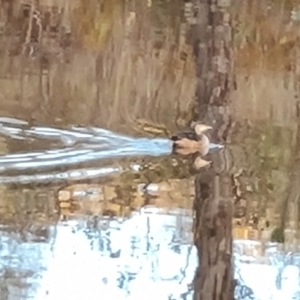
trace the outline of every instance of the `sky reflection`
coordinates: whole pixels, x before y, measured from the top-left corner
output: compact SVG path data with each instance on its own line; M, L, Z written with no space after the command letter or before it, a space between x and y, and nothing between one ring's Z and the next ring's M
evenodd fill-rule
M53 249L44 257L48 262L48 268L41 282L41 286L36 295L35 299L100 299L142 299L180 299L180 295L188 292L188 286L192 279L196 261L195 249L187 244L179 244L173 242L175 233L173 228L175 217L142 213L123 223L115 223L115 229L101 230L98 236L89 238L86 233L86 228L77 223L58 226Z
M160 214L159 211L142 210L127 220L103 221L97 229L89 227L87 220L82 220L62 222L55 228L51 228L52 236L49 243L26 243L19 241L17 235L7 234L2 234L1 239L0 264L2 278L6 278L9 295L8 299L51 299L55 300L98 299L157 299L161 300L170 299L192 299L192 293L190 288L197 262L196 251L190 244L185 234L180 235L176 225L178 221L175 215ZM236 277L244 288L242 293L240 289L238 299L276 300L283 299L287 300L299 299L299 265L295 264L285 264L279 263L275 265L245 261L240 252L243 247L252 247L253 241L235 240L235 251ZM241 296L245 291L245 286L252 296L247 298ZM23 287L15 283L17 278L23 283ZM187 211L184 217L190 218ZM280 262L284 261L283 255Z

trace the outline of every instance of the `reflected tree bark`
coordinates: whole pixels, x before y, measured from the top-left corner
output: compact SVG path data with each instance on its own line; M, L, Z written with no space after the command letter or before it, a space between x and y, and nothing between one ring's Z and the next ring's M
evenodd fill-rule
M216 174L212 169L197 175L195 180L196 194L194 205L195 212L194 237L194 241L198 251L199 260L200 264L197 269L194 282L195 292L194 300L199 299L215 300L219 299L226 300L233 299L233 290L234 286L233 281L232 258L232 220L233 210L231 198L231 185L229 176Z
M272 240L278 242L286 242L287 245L293 245L297 238L297 234L299 226L299 217L300 213L299 209L300 203L300 186L299 188L300 172L299 173L300 165L299 155L300 143L300 137L299 133L300 129L299 124L296 133L296 138L294 148L294 152L292 156L291 163L292 167L290 172L289 179L290 184L288 188L287 198L282 203L280 209L281 215L281 219L280 226L273 233L271 237ZM286 229L292 233L291 236L286 236L285 231Z
M194 300L230 300L234 298L234 287L232 261L232 218L233 214L232 191L232 185L230 173L226 170L219 174L212 168L197 175L195 182L196 193L194 205L195 214L194 235L194 242L197 248L200 265L198 266L194 280ZM190 26L190 42L193 46L198 80L196 96L199 105L196 113L200 119L206 122L211 111L215 121L218 116L223 121L217 126L219 131L214 133L225 138L228 116L228 105L234 84L232 56L233 51L230 12L231 0L218 1L214 0L195 0L190 2L195 18Z

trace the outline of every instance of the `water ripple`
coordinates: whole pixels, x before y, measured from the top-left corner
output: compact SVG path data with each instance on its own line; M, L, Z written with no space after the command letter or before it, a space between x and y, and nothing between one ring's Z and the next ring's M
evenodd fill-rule
M38 172L65 166L75 166L79 164L113 158L151 156L160 156L172 154L172 141L166 138L158 138L132 137L115 133L106 129L93 127L85 127L73 126L67 129L42 126L30 126L27 122L16 119L0 117L0 133L7 138L29 141L35 141L42 142L47 140L53 143L53 148L49 149L0 155L0 172L17 171L33 171ZM62 173L28 175L8 176L0 176L0 182L7 182L15 181L19 182L52 180L66 178L73 178L80 179L82 176L91 177L122 171L120 168L98 168L97 171L84 169L69 171ZM216 148L218 145L211 144L211 148Z

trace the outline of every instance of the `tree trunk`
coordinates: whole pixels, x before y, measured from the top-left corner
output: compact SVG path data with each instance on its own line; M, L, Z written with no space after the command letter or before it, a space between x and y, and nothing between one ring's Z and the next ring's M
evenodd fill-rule
M229 177L217 175L213 170L210 170L198 175L195 180L196 190L196 195L194 205L195 212L194 237L194 241L198 251L199 262L194 281L195 292L194 297L195 300L232 300L234 291L232 263L232 218L233 210L231 198L231 182L228 182ZM222 189L223 196L219 195Z
M234 289L232 263L232 221L233 211L231 178L229 170L225 170L219 175L212 169L198 175L195 182L196 194L194 206L195 214L194 241L198 250L199 264L194 281L194 300L232 300L234 296ZM230 0L193 0L191 3L194 8L194 15L196 19L190 30L190 42L193 46L198 80L196 96L198 103L197 117L203 121L207 121L209 113L214 112L211 117L216 121L215 113L219 115L223 121L223 128L218 124L217 135L223 137L227 125L224 112L228 113L228 105L231 93L234 87L233 64L232 55L233 51L232 30L229 9L231 5Z

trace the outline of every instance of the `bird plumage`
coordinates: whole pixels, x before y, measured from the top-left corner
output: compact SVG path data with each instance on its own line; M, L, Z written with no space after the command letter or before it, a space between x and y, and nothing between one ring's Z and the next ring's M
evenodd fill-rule
M208 137L204 134L207 130L212 129L212 127L204 124L201 124L194 122L191 124L191 128L188 128L180 132L176 135L171 137L174 142L173 148L175 153L182 154L189 154L199 152L203 157L208 153L210 141Z

